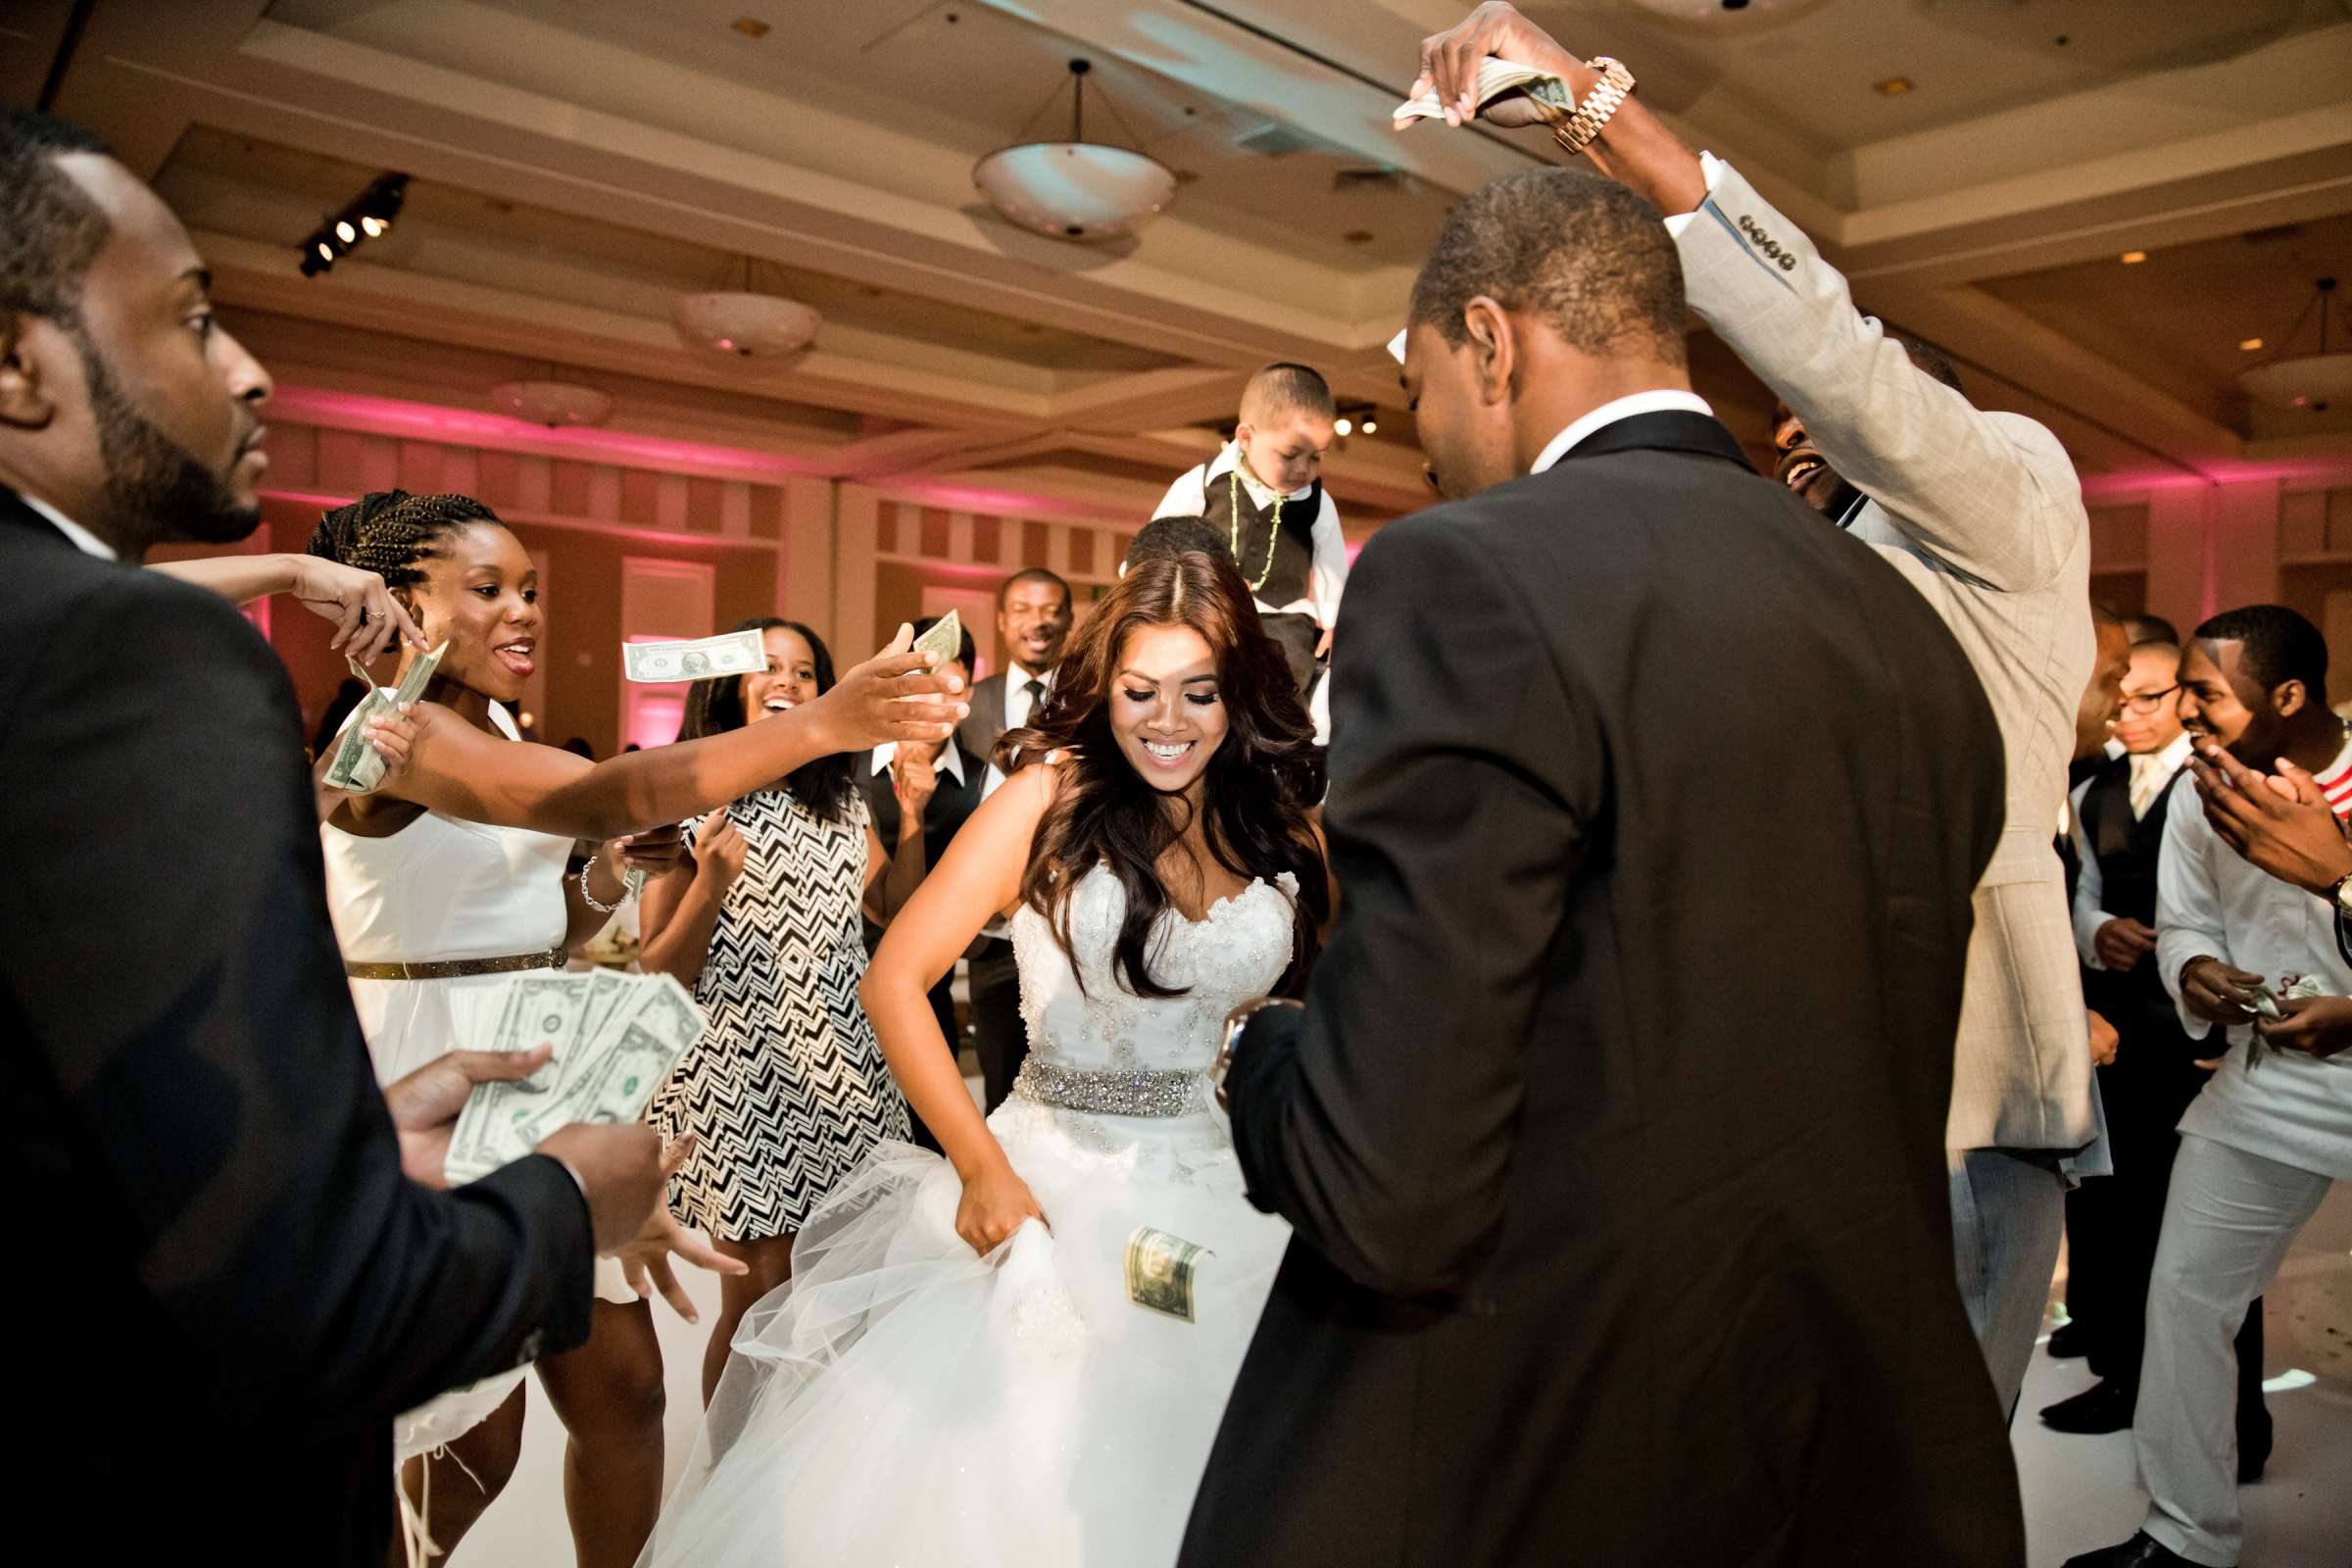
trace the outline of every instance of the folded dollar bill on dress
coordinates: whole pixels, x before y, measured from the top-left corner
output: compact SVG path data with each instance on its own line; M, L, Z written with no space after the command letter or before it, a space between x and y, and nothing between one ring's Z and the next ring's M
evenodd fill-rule
M1214 1254L1200 1245L1147 1225L1137 1227L1127 1241L1124 1259L1127 1292L1134 1304L1188 1322L1197 1322L1195 1281L1199 1259Z
M744 675L764 670L768 662L762 633L755 628L688 641L627 643L622 648L625 677L634 683L663 683Z
M417 700L430 682L449 645L445 642L412 662L396 690L388 692L376 686L366 668L347 656L347 662L355 677L368 687L367 694L339 737L336 753L322 780L327 787L352 794L371 793L381 785L386 766L384 759L364 737L368 724L384 714L395 713Z
M601 969L587 973L530 971L501 985L464 992L451 1000L457 1038L472 1049L518 1053L545 1044L555 1048L550 1060L524 1079L476 1085L458 1118L444 1171L452 1185L472 1180L527 1154L550 1134L571 1123L613 1124L640 1120L652 1097L704 1028L704 1016L685 989L667 975L633 975Z
M1559 77L1538 68L1515 64L1490 55L1481 61L1477 86L1477 102L1480 107L1515 89L1568 112L1573 112L1576 102ZM1419 118L1443 119L1445 110L1434 90L1403 102L1393 113L1393 122L1399 126Z

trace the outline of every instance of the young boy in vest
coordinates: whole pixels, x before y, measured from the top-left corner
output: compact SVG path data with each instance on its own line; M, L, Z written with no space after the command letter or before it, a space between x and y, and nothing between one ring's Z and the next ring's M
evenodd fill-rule
M1154 512L1155 516L1200 516L1224 533L1245 580L1250 584L1266 632L1282 646L1302 696L1329 649L1348 571L1348 558L1337 508L1318 477L1321 459L1334 438L1336 411L1331 389L1320 373L1305 366L1276 362L1253 372L1243 393L1235 438L1210 460L1178 477Z

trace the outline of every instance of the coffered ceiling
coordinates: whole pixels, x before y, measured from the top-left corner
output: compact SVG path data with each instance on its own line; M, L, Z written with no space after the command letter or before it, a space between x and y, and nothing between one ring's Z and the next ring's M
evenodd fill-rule
M1423 33L1456 21L1466 0L19 0L0 14L0 90L89 122L184 213L220 271L221 297L290 380L328 383L395 366L438 400L482 408L490 378L549 366L616 390L622 423L724 425L731 439L879 483L924 475L1131 516L1211 445L1249 368L1276 355L1322 365L1350 401L1395 399L1385 356L1418 260L1459 192L1552 156L1538 137L1388 128ZM2282 333L2320 269L2352 273L2352 0L1810 0L1709 13L1683 0L1589 0L1528 8L1572 48L1623 57L1685 135L1736 161L1853 276L1863 306L1950 349L1981 400L2044 418L2100 486L2352 465L2352 410L2290 416L2251 411L2234 385L2245 338ZM1023 136L1068 133L1067 61L1091 59L1088 133L1142 148L1180 173L1174 206L1128 243L1084 247L1013 229L977 201L972 161ZM786 362L737 361L687 350L667 326L679 291L756 286L807 300L827 318L813 348ZM1332 487L1361 519L1408 509L1423 495L1409 420L1395 409L1331 462ZM415 176L395 231L315 279L295 270L301 236L385 169ZM1748 440L1762 439L1763 394L1702 333L1694 373Z

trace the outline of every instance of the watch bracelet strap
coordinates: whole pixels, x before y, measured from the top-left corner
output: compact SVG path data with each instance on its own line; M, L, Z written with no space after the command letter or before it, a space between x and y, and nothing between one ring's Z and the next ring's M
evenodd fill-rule
M1635 90L1634 78L1621 63L1608 56L1597 56L1586 63L1588 68L1601 73L1601 78L1565 122L1552 127L1555 141L1572 156L1582 155L1601 133L1618 109Z

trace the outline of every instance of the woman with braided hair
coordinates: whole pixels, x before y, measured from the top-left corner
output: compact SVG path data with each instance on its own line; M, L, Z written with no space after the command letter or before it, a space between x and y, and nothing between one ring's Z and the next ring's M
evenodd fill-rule
M822 757L897 739L945 736L962 705L925 696L950 689L897 650L847 673L832 691L768 723L595 764L565 750L521 742L509 712L533 671L544 620L530 556L489 508L468 497L378 493L325 514L310 546L315 553L380 576L431 647L447 645L434 678L410 712L370 725L369 738L388 764L373 793L334 797L321 826L330 906L379 1077L389 1080L452 1046L452 997L526 968L561 966L568 947L593 935L623 896L622 872L634 866L661 877L680 862L679 820L718 808ZM668 1270L670 1251L725 1274L745 1266L687 1237L662 1211L637 1246L599 1267L593 1331L585 1347L540 1362L541 1381L568 1432L564 1494L581 1565L633 1563L658 1512L662 1473L662 1369L646 1298L656 1285L690 1322L696 1313ZM524 1401L517 1373L451 1393L399 1420L404 1489L438 1546L452 1548L507 1482L519 1452ZM422 1467L443 1448L462 1464L428 1490ZM599 846L577 876L566 873L575 839Z

